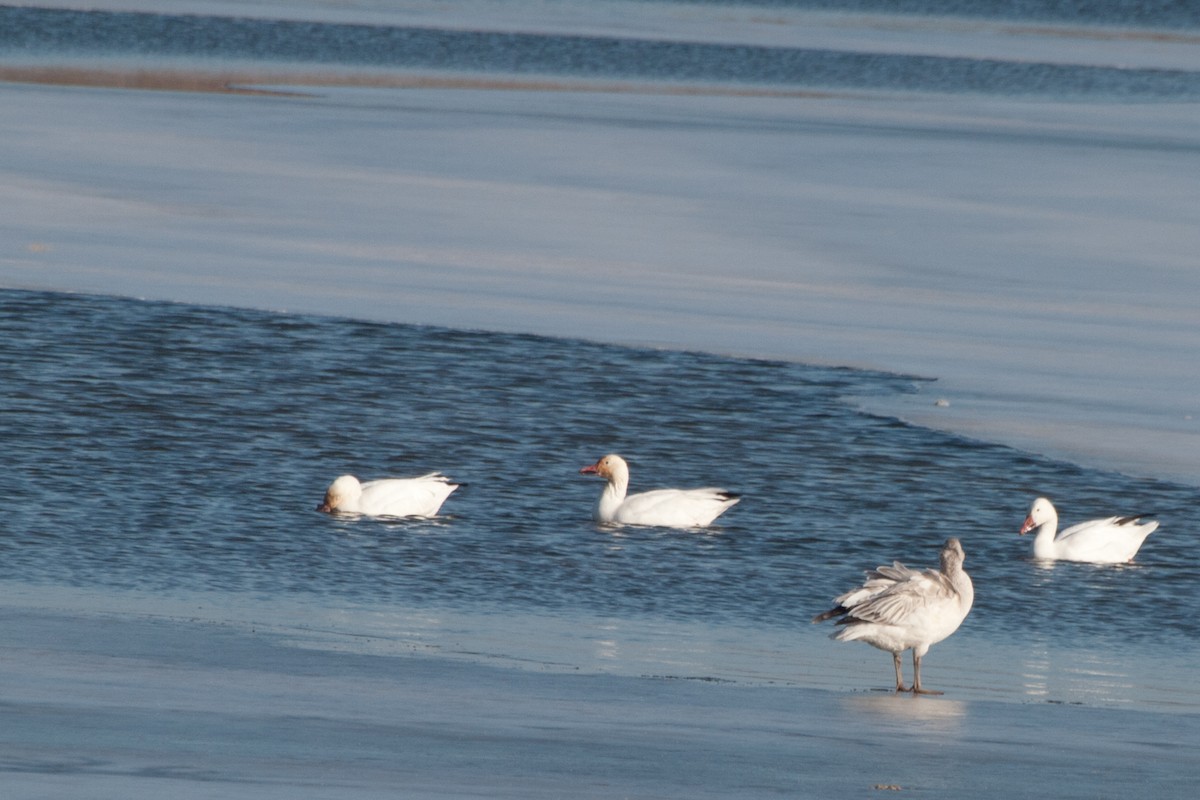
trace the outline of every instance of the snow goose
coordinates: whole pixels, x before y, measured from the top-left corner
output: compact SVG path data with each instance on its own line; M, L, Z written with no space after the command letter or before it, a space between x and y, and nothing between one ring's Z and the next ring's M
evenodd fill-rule
M1057 533L1058 517L1056 509L1048 499L1040 497L1035 500L1019 532L1023 535L1036 529L1033 545L1034 558L1049 560L1062 560L1100 564L1124 563L1131 561L1147 537L1158 528L1159 523L1153 520L1141 525L1141 516L1112 517L1082 522Z
M923 688L921 684L921 660L932 645L941 641L956 631L971 609L974 596L972 581L963 569L964 551L958 538L949 538L940 552L940 569L919 571L911 569L898 562L868 571L865 583L834 599L835 607L814 617L814 623L837 617L837 625L845 626L830 637L839 641L859 640L893 654L897 692L911 691L915 694L942 694L942 692ZM911 688L904 685L902 675L901 652L912 649L914 677Z
M413 478L388 478L362 483L353 475L343 475L334 480L327 490L322 504L317 507L317 511L356 513L371 516L403 517L408 516L435 516L446 499L459 485L436 472Z
M607 480L596 510L596 517L599 522L684 528L706 526L740 500L740 495L717 488L682 489L662 489L627 496L629 470L627 462L620 455L610 454L602 457L594 464L581 468L580 474L595 474Z

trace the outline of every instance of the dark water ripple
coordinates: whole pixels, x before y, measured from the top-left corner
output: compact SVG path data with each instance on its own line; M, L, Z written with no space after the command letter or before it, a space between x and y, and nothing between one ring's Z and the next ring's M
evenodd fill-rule
M921 16L971 17L1091 25L1112 25L1172 28L1200 26L1200 6L1183 0L748 0L744 3L734 0L681 0L700 5L752 5L779 8L819 9L843 12L850 11Z
M217 16L31 8L0 6L0 55L46 55L270 61L307 64L605 78L776 85L824 89L989 93L1065 97L1109 97L1190 100L1200 97L1200 73L1186 70L1146 69L991 59L593 36L520 33L258 19Z
M0 427L6 512L0 525L0 579L165 592L191 590L354 599L372 603L492 610L508 607L773 625L801 624L868 566L896 557L925 566L948 535L962 537L978 591L971 631L984 635L1022 635L1031 627L1060 633L1065 642L1196 639L1198 579L1191 561L1200 510L1195 489L1092 471L859 413L843 397L912 390L913 380L893 375L557 340L82 296L0 290ZM632 460L634 489L719 483L746 496L710 533L596 527L589 518L601 486L576 472L606 451L622 451ZM1132 567L1036 566L1016 531L1035 492L1056 497L1066 520L1149 508L1164 521ZM439 520L392 522L332 518L312 511L330 480L344 471L367 477L413 474L436 468L471 484L449 499Z

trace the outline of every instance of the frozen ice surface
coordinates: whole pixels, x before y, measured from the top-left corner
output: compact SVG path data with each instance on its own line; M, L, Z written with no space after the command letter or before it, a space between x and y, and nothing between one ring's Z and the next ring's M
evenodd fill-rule
M298 641L321 638L311 617L285 627L253 624L257 614L287 617L280 609L243 604L231 617L201 601L188 616L119 607L112 597L94 597L90 610L78 610L82 596L12 587L19 597L6 610L0 668L6 724L0 734L1 769L8 798L130 798L621 797L858 797L890 786L932 797L959 798L967 787L980 797L1083 797L1128 793L1149 782L1159 797L1188 797L1197 776L1197 715L1063 705L1036 698L1017 704L952 692L945 698L898 696L889 691L825 691L789 683L728 681L688 674L554 669L425 651L378 653L360 637L345 640L346 648ZM891 671L886 654L858 647L884 685ZM1008 664L969 675L972 682L1026 667ZM949 676L961 670L935 658L927 675Z
M938 379L935 395L870 402L872 409L1104 468L1195 482L1200 476L1200 372L1193 367L1200 344L1199 226L1195 226L1197 130L1195 105L1022 102L982 98L779 98L553 91L319 89L299 98L5 85L0 173L2 285L279 309L873 367Z

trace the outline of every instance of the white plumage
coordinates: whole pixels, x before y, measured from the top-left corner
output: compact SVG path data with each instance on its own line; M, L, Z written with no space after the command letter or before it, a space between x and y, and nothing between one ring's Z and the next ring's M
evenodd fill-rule
M629 469L625 460L619 455L609 454L580 470L581 474L595 474L607 480L596 510L596 517L600 522L685 528L706 526L740 500L740 496L720 488L680 489L662 489L627 496Z
M814 624L834 617L842 628L830 637L840 641L861 641L893 654L897 691L911 691L917 694L942 694L922 687L920 670L921 660L932 645L945 639L957 630L970 611L974 599L973 583L962 567L965 555L959 539L949 538L940 552L940 569L919 571L911 569L898 562L869 571L863 584L836 598L835 607L813 618ZM902 678L901 653L911 648L913 655L914 680L911 688L905 686Z
M435 516L446 499L460 485L450 481L446 476L435 472L412 478L389 478L360 483L358 479L351 475L340 476L329 486L323 503L317 507L317 511L355 513L371 516L405 517L410 516Z
M1033 546L1034 556L1039 559L1083 562L1101 564L1124 563L1132 560L1148 536L1158 528L1159 522L1152 521L1142 524L1140 516L1111 517L1083 522L1057 532L1058 518L1056 509L1048 499L1039 496L1034 502L1019 532L1023 535L1036 528Z

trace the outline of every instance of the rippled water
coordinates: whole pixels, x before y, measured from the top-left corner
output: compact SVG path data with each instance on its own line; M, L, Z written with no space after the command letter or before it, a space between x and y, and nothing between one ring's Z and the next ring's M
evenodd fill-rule
M398 607L593 615L769 628L800 626L866 567L893 558L933 565L939 544L949 535L962 537L978 595L968 626L973 636L1011 643L1034 637L1099 652L1133 645L1194 648L1200 633L1194 602L1200 586L1191 558L1200 510L1195 489L1097 472L860 413L846 397L913 390L914 379L894 375L598 345L584 342L60 294L0 291L0 418L5 440L0 580L102 589L134 589L168 597L186 590ZM633 465L633 489L716 483L746 495L710 532L603 528L589 518L601 486L576 471L608 450L625 453ZM1155 511L1163 523L1130 567L1037 566L1017 530L1035 492L1055 497L1065 521L1115 512ZM313 511L332 477L350 471L364 478L416 474L435 468L470 484L449 498L439 520L387 522L330 517Z
M751 0L769 7L815 8L921 15L936 15L1117 25L1140 25L1170 27L1194 27L1200 23L1200 7L1172 0ZM729 0L694 0L699 3L729 4Z
M0 56L62 54L91 57L182 58L207 60L259 60L313 64L479 72L797 86L815 89L858 89L931 92L973 92L1060 97L1194 100L1200 96L1200 74L1190 70L1129 68L1121 66L1046 63L1026 58L980 58L682 41L649 38L526 33L259 19L219 16L0 7ZM863 10L1062 21L1087 24L1134 24L1175 28L1200 24L1194 10L1180 5L1113 2L1103 4L956 2L921 1L899 8L867 2L859 5Z

